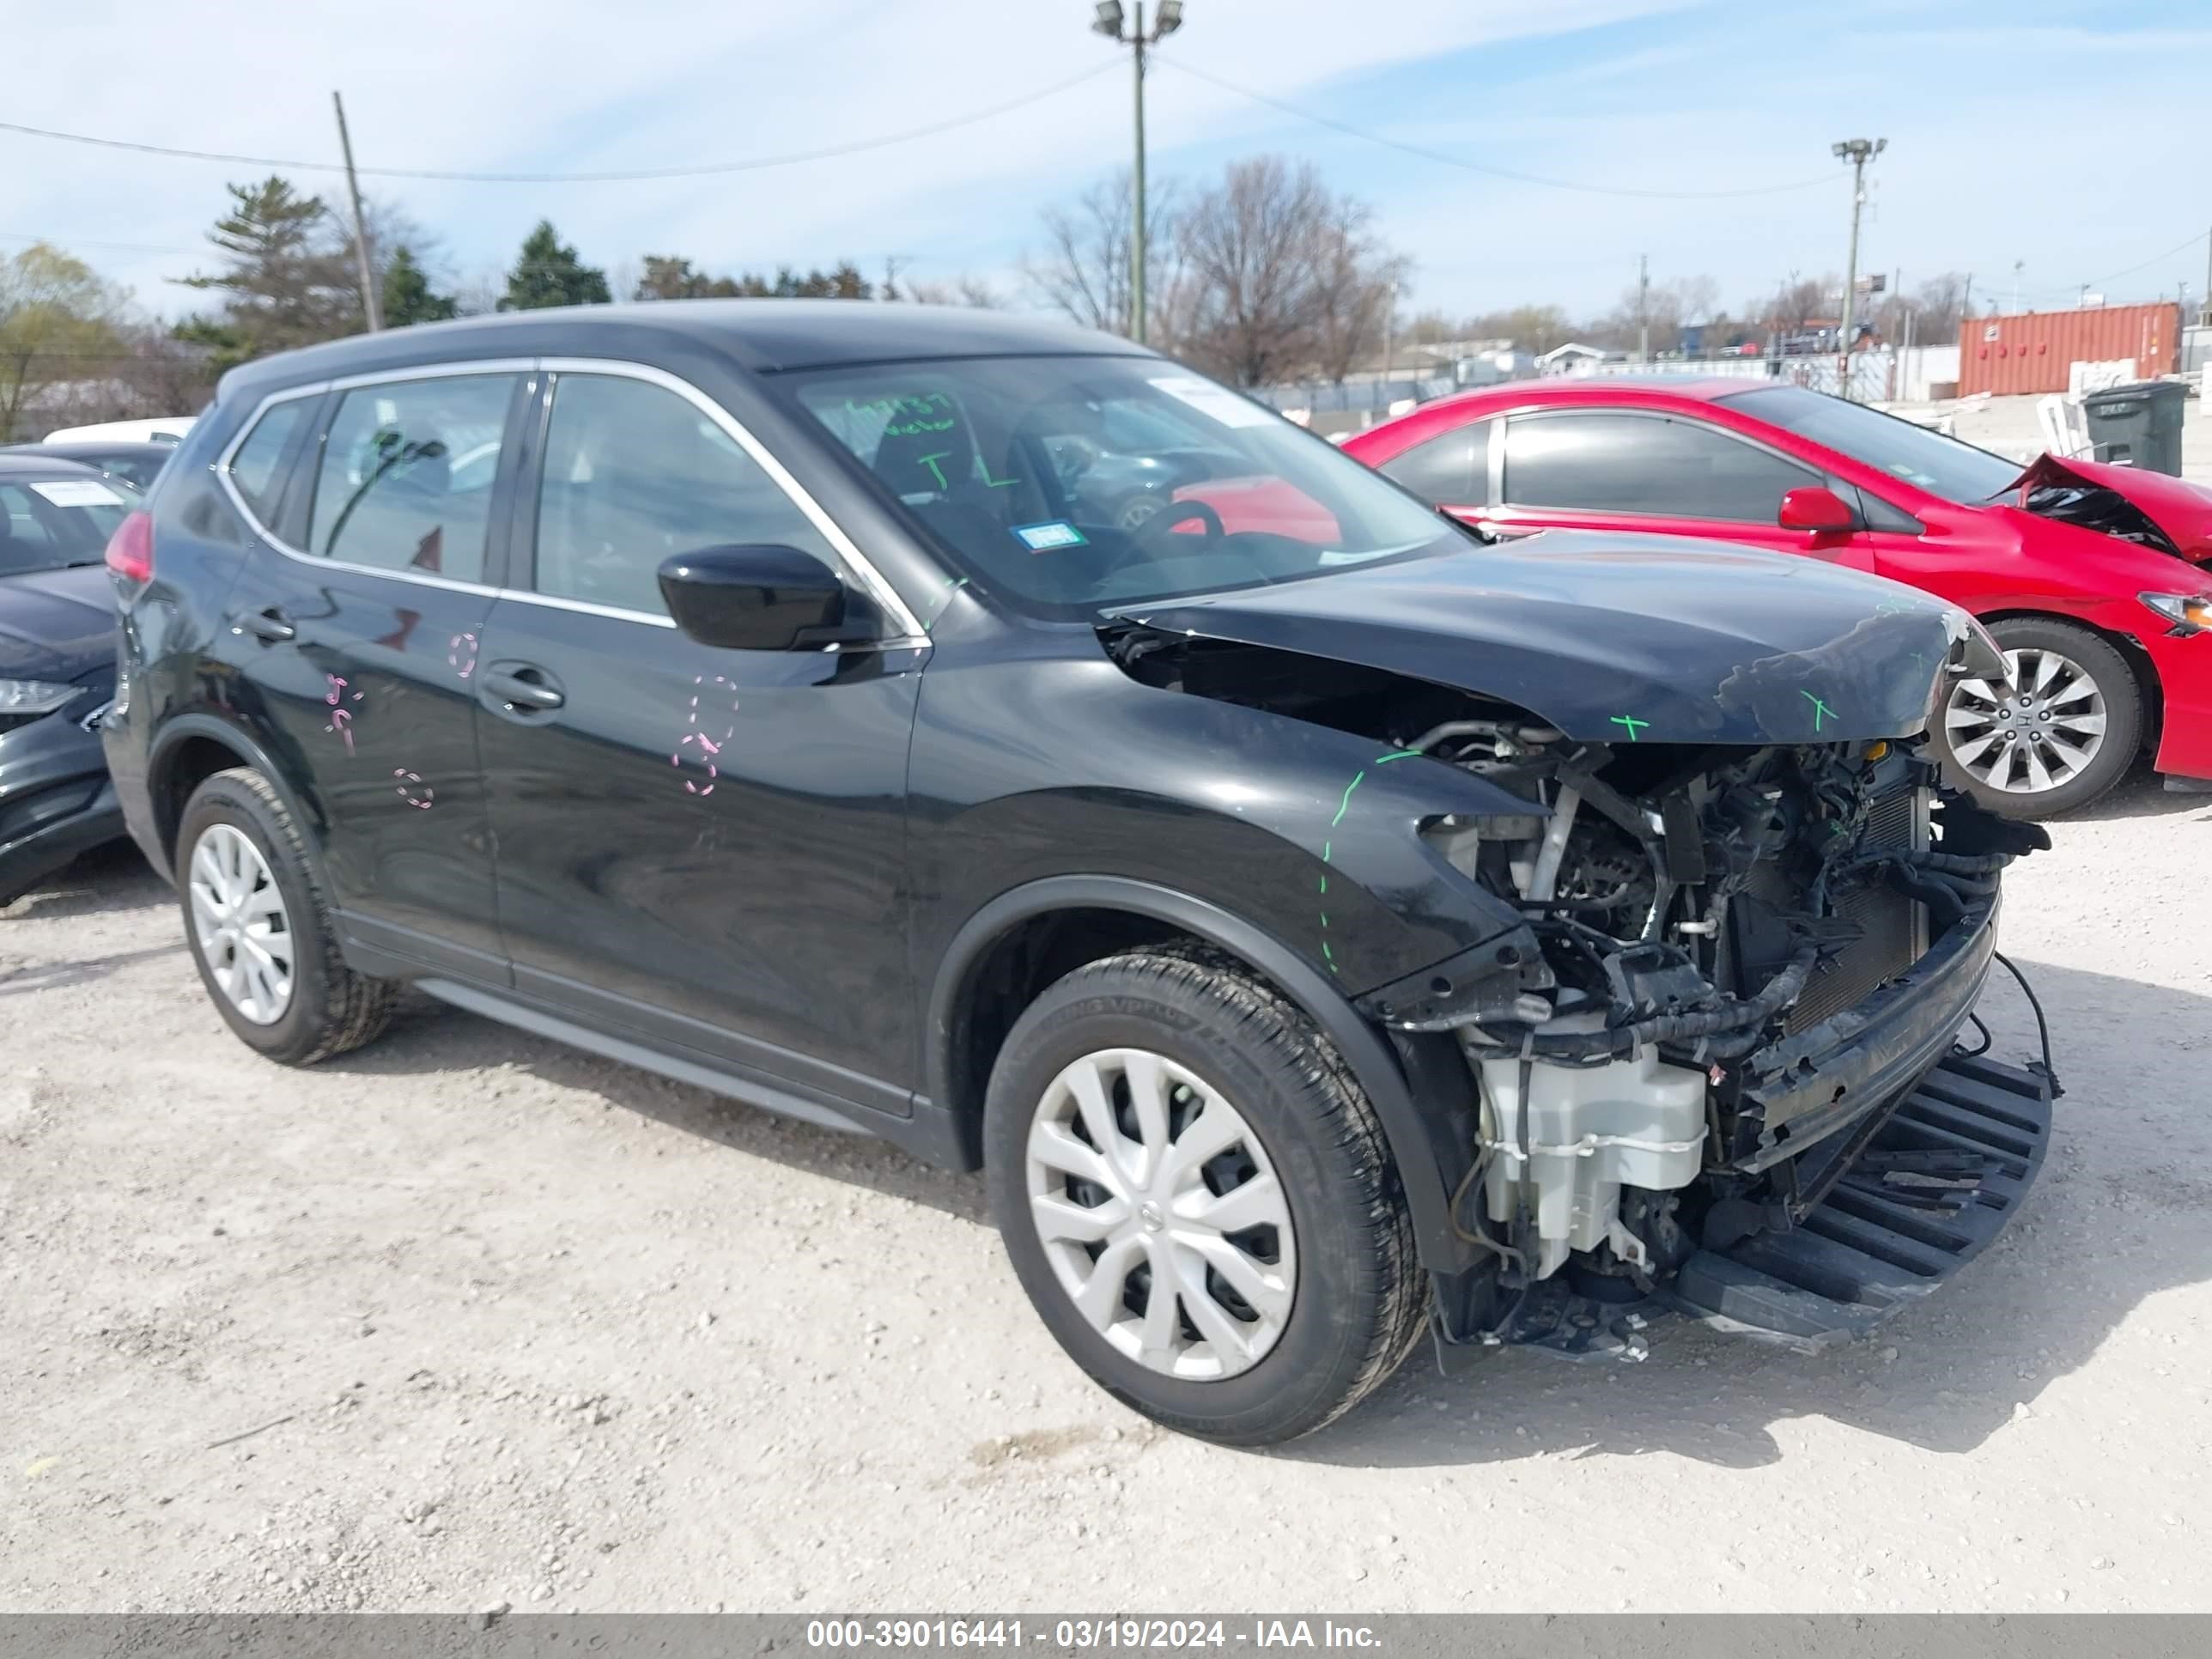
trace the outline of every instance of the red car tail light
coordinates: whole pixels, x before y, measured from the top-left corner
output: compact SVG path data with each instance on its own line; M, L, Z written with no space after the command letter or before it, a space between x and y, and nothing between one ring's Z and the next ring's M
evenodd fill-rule
M150 580L154 572L153 522L149 513L141 510L130 513L119 524L106 545L103 560L111 570L131 580L142 583Z

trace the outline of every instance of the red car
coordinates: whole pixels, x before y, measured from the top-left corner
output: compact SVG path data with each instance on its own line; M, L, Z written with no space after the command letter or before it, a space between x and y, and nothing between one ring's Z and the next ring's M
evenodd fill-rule
M2212 779L2212 492L2160 473L2045 456L2027 467L1864 406L1765 380L1686 380L1507 384L1444 398L1346 440L1344 448L1463 520L1505 535L1552 528L1631 530L1721 539L1828 560L1910 583L1968 609L1986 623L2007 653L2012 684L1966 679L1954 686L1936 736L1960 782L1992 807L2019 817L2076 808L2104 793L2147 747L2172 787Z

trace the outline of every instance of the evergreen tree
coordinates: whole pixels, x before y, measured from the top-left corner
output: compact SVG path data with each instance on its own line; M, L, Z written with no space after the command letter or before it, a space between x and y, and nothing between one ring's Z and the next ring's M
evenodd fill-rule
M256 185L229 185L232 208L207 234L228 265L218 275L197 274L180 279L184 285L222 294L222 311L214 318L194 317L178 327L178 337L213 348L217 372L260 355L343 337L357 330L358 309L341 269L342 239L334 239L328 210L319 198L300 196L287 180L275 174Z
M381 291L385 324L390 327L402 327L419 323L450 319L458 314L455 297L434 292L428 276L415 258L410 248L403 244L395 248L383 276Z
M611 296L604 270L582 264L574 247L562 244L550 221L541 221L522 244L516 267L508 274L505 295L498 301L500 311L610 302Z

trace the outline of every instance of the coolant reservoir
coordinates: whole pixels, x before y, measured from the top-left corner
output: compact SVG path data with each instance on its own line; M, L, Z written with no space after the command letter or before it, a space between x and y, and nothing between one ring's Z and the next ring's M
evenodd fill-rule
M1486 1103L1486 1138L1492 1148L1485 1182L1488 1212L1494 1221L1509 1222L1516 1212L1525 1161L1533 1172L1539 1278L1553 1273L1571 1251L1592 1249L1614 1232L1622 1185L1663 1191L1685 1187L1700 1173L1705 1124L1704 1073L1662 1062L1655 1047L1645 1046L1626 1060L1578 1068L1535 1062L1528 1066L1528 1100L1522 1100L1522 1061L1489 1059L1479 1063ZM1545 1034L1601 1030L1601 1014L1565 1016L1538 1029ZM1624 1236L1615 1244L1632 1259L1639 1246Z

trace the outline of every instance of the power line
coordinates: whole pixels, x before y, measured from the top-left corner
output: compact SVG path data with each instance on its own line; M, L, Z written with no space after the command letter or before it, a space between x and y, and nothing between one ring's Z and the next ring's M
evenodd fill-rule
M1715 191L1667 191L1578 183L1507 169L1408 143L1319 113L1233 82L1155 52L1152 61L1297 118L1345 134L1442 164L1510 180L1557 189L1617 197L1672 199L1717 199L1777 194L1833 184L1833 174L1772 185Z
M1007 114L1054 96L1117 66L1109 61L1008 101L902 131L819 149L724 162L659 168L560 173L502 173L360 167L359 174L384 178L480 184L561 184L633 182L733 173L826 160L908 143ZM0 131L96 147L179 158L306 172L344 173L343 162L275 158L178 148L44 129L13 122L0 122Z
M2121 277L2135 274L2189 250L2205 240L2212 232L2200 232L2176 246L2130 268L2091 281L2090 286L2100 286Z

